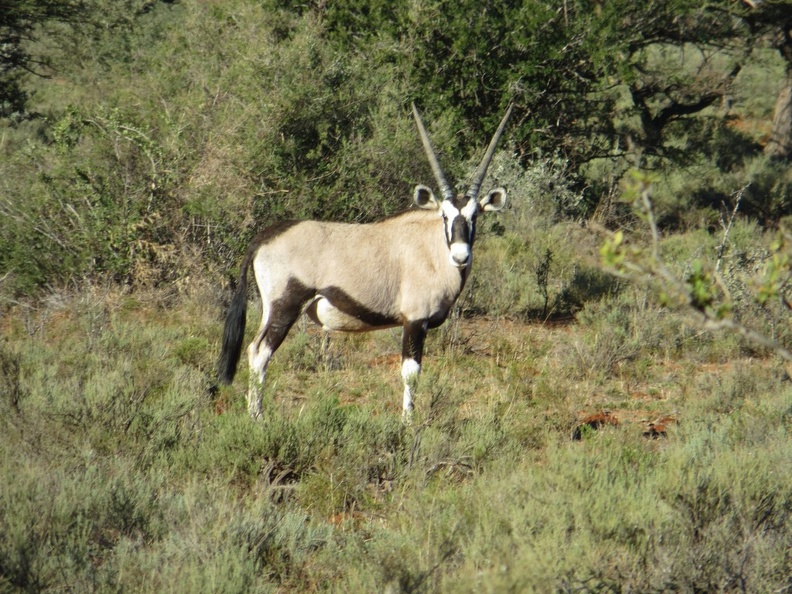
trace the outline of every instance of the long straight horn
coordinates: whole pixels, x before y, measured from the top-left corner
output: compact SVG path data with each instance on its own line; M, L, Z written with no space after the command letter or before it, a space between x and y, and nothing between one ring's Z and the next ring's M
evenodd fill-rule
M470 187L469 194L471 198L476 199L482 183L486 174L489 165L494 154L496 146L498 143L512 112L513 106L513 102L509 107L491 141L485 155L476 172Z
M441 168L435 152L417 109L413 102L412 107L414 116L421 138L423 145L442 195L446 199L452 199L455 195L450 185L446 180L445 176Z

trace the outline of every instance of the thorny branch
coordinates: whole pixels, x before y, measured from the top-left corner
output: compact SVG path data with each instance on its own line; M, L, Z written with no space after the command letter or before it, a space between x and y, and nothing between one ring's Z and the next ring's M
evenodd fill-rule
M727 224L721 217L721 224L724 230L724 234L723 239L717 250L717 260L715 268L716 273L720 270L727 243L728 237L737 214L741 200L745 192L750 185L749 183L734 194L732 195L737 197L736 198L735 204Z
M702 329L710 331L725 330L736 333L754 343L770 349L784 360L792 362L792 352L773 339L766 335L751 329L729 317L725 317L724 310L711 307L697 301L689 283L680 279L670 271L660 254L660 235L655 216L649 188L644 186L640 193L641 204L651 235L651 255L647 264L620 257L610 263L606 261L605 267L611 274L628 281L646 285L653 281L660 281L665 292L671 296ZM746 186L736 193L737 200L728 223L724 225L724 238L718 249L718 260L713 276L714 283L728 295L723 282L718 273L727 240ZM595 226L601 231L610 235L611 248L621 249L621 234L610 232L599 226ZM605 255L609 248L607 242L602 251L603 257L607 260Z

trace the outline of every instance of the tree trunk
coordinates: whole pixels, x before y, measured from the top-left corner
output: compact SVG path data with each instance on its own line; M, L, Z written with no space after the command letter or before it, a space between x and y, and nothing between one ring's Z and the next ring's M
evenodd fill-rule
M788 72L784 85L779 94L775 105L771 137L764 149L764 154L772 158L782 160L789 160L792 156L792 72Z
M792 160L792 21L787 21L780 29L778 38L777 47L786 64L785 73L785 81L779 93L775 106L771 137L764 149L764 154L771 158L781 160Z

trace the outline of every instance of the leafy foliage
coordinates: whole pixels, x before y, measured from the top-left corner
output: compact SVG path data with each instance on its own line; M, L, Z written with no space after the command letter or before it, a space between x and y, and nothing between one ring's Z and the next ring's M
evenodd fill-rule
M22 0L4 4L0 21L0 117L23 116L26 111L30 93L25 84L25 77L28 73L45 74L48 63L47 57L31 50L30 46L39 36L41 30L54 22L78 22L88 13L86 3L81 0L72 0L61 2L51 2L44 0Z
M785 319L791 306L788 294L792 278L787 233L782 231L768 246L753 246L758 263L753 263L742 253L727 255L731 235L742 197L739 191L729 220L721 219L723 237L720 245L705 251L707 262L695 257L684 260L668 260L663 253L663 246L651 198L651 177L634 171L635 184L629 194L638 196L634 204L640 218L645 220L651 235L650 245L642 245L640 239L630 246L621 230L609 235L599 249L603 265L617 275L631 281L653 285L662 305L687 312L703 327L710 329L729 329L792 362L792 354L788 348L789 338ZM764 315L758 318L755 314L758 306ZM761 237L762 242L768 242L768 237Z
M506 105L513 100L517 111L508 135L513 157L527 173L548 168L544 190L558 199L556 216L581 220L594 215L612 225L626 214L613 208L621 177L631 164L680 172L697 209L717 209L729 184L716 182L723 174L751 181L743 211L769 222L788 213L788 176L782 166L759 160L760 144L729 123L741 114L720 114L714 106L732 95L739 75L778 67L753 47L773 25L767 15L785 2L767 4L756 12L732 2L567 2L485 7L476 2L400 4L363 0L307 4L288 1L177 3L149 0L128 0L116 3L17 3L2 25L25 59L40 62L49 78L23 76L21 62L4 61L17 92L15 111L25 109L26 119L3 119L1 211L6 223L0 231L0 263L5 285L15 295L86 276L106 276L134 285L168 284L197 270L228 270L261 223L296 217L367 221L406 207L413 184L432 180L406 108L414 100L426 115L442 158L454 178L464 180ZM770 114L771 96L758 108L755 94L735 93L735 103ZM665 221L682 227L693 215L682 200ZM706 175L689 167L707 167Z

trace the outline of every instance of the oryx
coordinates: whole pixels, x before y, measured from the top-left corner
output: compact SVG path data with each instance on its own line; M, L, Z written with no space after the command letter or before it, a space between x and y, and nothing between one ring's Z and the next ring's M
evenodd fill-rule
M247 409L255 419L261 415L262 388L269 360L302 312L326 331L360 332L402 326L403 415L408 419L413 407L412 398L421 363L426 330L442 325L463 288L471 267L476 218L481 212L498 211L506 204L506 189L496 188L478 201L478 192L513 107L508 109L492 139L467 192L455 195L443 172L417 109L413 106L413 116L443 199L438 200L429 186L417 185L414 191L414 208L373 223L362 224L310 221L281 222L266 228L253 239L243 259L239 282L227 314L219 363L220 382L231 383L241 354L246 317L248 269L252 264L263 307L261 326L247 349L250 369Z

